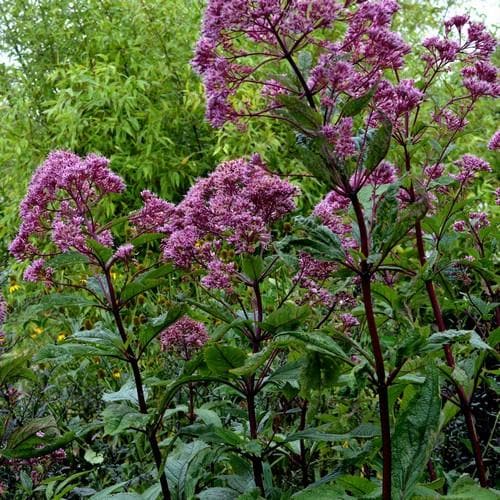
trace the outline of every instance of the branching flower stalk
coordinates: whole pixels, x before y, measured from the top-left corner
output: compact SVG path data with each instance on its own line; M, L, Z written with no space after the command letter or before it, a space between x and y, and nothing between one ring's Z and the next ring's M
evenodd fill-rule
M134 351L121 314L122 305L116 292L112 276L112 267L117 261L127 262L132 256L133 248L131 244L120 245L113 254L113 237L108 227L98 224L94 217L93 210L105 196L125 190L124 181L109 169L109 161L105 158L90 154L83 159L72 153L64 151L57 151L50 154L45 162L36 171L31 181L28 193L21 204L21 226L17 236L10 246L10 252L20 260L29 260L31 264L24 273L25 280L42 281L48 286L56 285L55 270L45 263L46 258L70 251L76 252L85 258L91 267L99 269L105 280L99 277L103 298L96 297L96 292L85 286L76 285L98 299L98 307L105 309L112 315L123 346L123 359L130 365L137 394L138 407L141 414L148 415L148 410L139 360ZM169 500L171 495L163 465L163 460L156 434L156 429L147 427L145 431L152 451L160 482L163 497ZM106 250L110 257L105 259L96 248L100 247ZM51 251L43 250L49 246L53 247ZM68 287L75 287L69 282Z

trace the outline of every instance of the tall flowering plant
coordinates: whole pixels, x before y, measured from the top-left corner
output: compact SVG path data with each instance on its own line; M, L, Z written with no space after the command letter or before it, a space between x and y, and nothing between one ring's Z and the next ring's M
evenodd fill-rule
M373 283L379 279L394 280L394 271L398 269L395 248L404 240L414 236L418 260L425 272L423 278L437 329L447 332L434 284L432 266L437 266L444 235L454 217L456 205L480 171L492 171L485 160L466 154L454 162L448 162L451 143L467 127L467 116L481 97L497 97L499 93L497 70L490 61L496 42L482 24L470 21L469 16L456 16L444 22L444 36L424 39L421 50L422 67L418 79L401 79L410 48L391 28L391 21L399 6L392 0L360 2L312 1L251 1L227 2L211 0L207 7L193 65L202 77L207 97L207 119L217 128L231 121L242 127L247 119L266 117L282 120L296 128L310 172L321 179L331 191L314 211L331 233L327 241L310 220L303 226L306 242L299 240L305 253L322 262L320 275L317 268L304 272L299 280L318 296L329 300L317 282L335 271L334 262L349 269L359 284L376 374L374 381L378 395L382 440L383 476L383 498L405 493L392 460L393 450L388 392L406 360L404 356L389 373L374 306ZM454 381L459 405L464 414L481 484L487 486L486 472L470 406L471 397L460 383ZM456 91L444 102L433 102L433 89L453 77ZM471 213L470 229L481 248L479 229L486 224L486 214ZM244 87L255 87L262 97L257 104L241 98ZM435 223L440 199L452 199L444 218ZM447 364L453 370L456 366L451 346L445 341L443 347ZM465 221L455 222L455 230L466 230ZM396 161L394 166L385 160L388 154ZM490 148L496 147L495 137L491 139ZM433 262L427 260L431 250Z

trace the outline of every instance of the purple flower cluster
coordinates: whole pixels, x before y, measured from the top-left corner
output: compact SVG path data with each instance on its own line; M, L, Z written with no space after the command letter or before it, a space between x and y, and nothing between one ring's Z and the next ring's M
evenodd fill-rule
M459 173L454 176L456 180L465 185L466 184L476 177L476 174L481 171L491 172L492 170L488 162L482 159L470 154L464 154L460 160L455 161L455 163L459 168Z
M413 80L403 80L396 85L394 85L387 81L382 81L378 87L375 97L374 103L376 112L371 122L384 118L396 125L400 117L408 113L416 107L423 101L424 95L420 90L415 87Z
M443 38L433 36L425 39L422 44L426 51L422 58L427 63L427 71L430 69L437 71L441 71L447 64L460 59L464 61L482 60L484 61L489 58L495 49L496 41L492 35L488 33L484 25L480 23L470 22L468 16L462 15L452 17L452 18L444 22L445 34ZM464 37L464 26L468 26L467 33Z
M208 333L203 323L194 320L186 316L184 316L178 320L163 331L161 333L159 338L162 351L169 351L177 354L186 360L190 359L193 353L202 347L209 339Z
M401 68L403 57L410 49L397 34L390 30L392 17L399 8L395 0L375 0L354 4L350 2L341 3L335 0L240 0L229 2L222 0L209 0L203 21L202 36L197 45L193 66L202 75L207 97L207 119L217 128L226 122L271 110L277 106L276 95L283 93L308 97L310 103L316 94L324 106L334 105L341 93L356 97L360 96L381 79L383 70ZM313 60L309 78L302 78L301 88L293 88L283 76L282 60L296 73L298 53L307 46L312 47L316 56ZM258 85L267 103L260 109L249 109L247 103L237 106L235 97L241 85ZM327 41L339 37L335 34L343 31L345 36L334 42ZM325 36L325 30L332 30L332 37ZM270 70L272 63L276 69Z
M227 259L228 250L238 254L254 253L257 247L265 248L271 240L270 225L296 208L293 200L299 190L289 183L270 173L258 155L254 155L250 161L239 159L223 163L208 177L199 180L189 191L181 202L175 206L161 200L150 193L146 194L144 208L132 217L132 222L140 230L146 229L166 234L162 244L164 258L183 268L200 266L209 272L201 281L206 287L231 289L231 277L237 270L235 264Z
M72 249L85 254L91 254L86 241L91 238L106 246L111 246L113 242L111 234L108 230L102 230L92 217L91 210L103 197L111 193L121 193L125 187L123 180L109 169L109 160L92 154L82 158L73 153L65 151L56 151L49 154L48 158L36 171L30 183L28 191L20 206L21 225L18 234L9 247L10 252L19 260L29 260L36 258L25 272L25 279L32 281L42 280L49 283L52 276L52 270L45 267L45 257L54 253L44 254L41 248L47 243L45 236L49 236L58 253ZM40 247L35 244L37 239Z
M488 149L492 150L492 151L500 149L500 130L499 130L495 132L495 133L491 138L488 144Z

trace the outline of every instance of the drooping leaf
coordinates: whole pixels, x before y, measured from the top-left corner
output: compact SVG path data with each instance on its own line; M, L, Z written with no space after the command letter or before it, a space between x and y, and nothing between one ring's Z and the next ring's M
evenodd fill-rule
M375 169L386 156L389 149L392 133L392 125L390 121L384 120L379 128L376 129L374 133L367 136L367 143L365 147L363 166L366 170L370 172Z
M124 402L119 404L112 404L108 406L103 410L102 414L104 422L104 431L106 435L115 436L132 428L135 429L144 429L149 420L149 416L141 413Z
M420 386L415 395L400 414L397 419L392 441L393 448L392 473L393 498L411 498L413 489L417 483L426 465L433 447L436 432L439 424L441 404L439 390L439 379L437 369L431 366L426 372L426 382Z

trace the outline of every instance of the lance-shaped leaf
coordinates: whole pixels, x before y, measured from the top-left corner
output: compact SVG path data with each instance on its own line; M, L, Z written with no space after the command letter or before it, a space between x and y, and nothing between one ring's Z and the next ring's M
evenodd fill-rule
M304 232L304 238L290 238L288 244L300 250L308 253L313 257L319 260L326 261L334 261L345 262L346 256L339 237L335 234L327 227L321 224L318 218L311 217L296 217L297 227Z
M342 109L342 115L346 117L352 117L358 115L368 104L372 98L375 92L376 88L375 86L362 96L358 98L352 98L348 100Z
M392 477L393 491L393 498L412 498L412 492L426 465L433 447L436 432L439 424L441 404L439 390L439 379L437 369L431 366L426 373L426 381L421 386L408 404L398 417L392 440L393 446Z
M384 120L379 128L376 129L374 133L367 135L363 157L363 167L370 172L375 169L386 156L388 152L392 134L392 125L390 121Z

